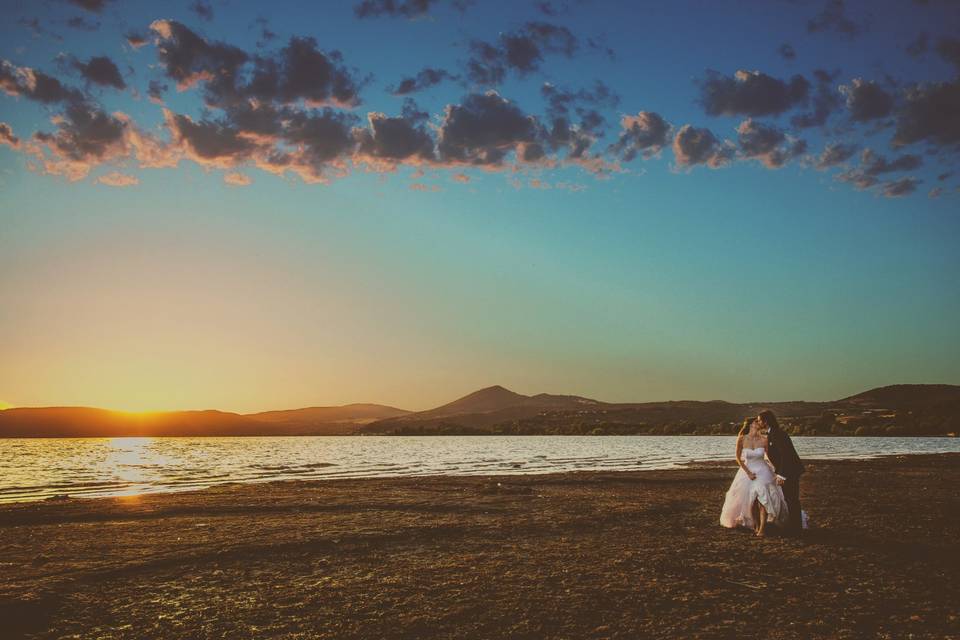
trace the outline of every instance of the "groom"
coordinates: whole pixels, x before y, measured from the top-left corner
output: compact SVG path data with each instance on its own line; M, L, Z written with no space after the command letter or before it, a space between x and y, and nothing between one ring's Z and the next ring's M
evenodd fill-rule
M802 529L801 507L799 492L799 479L805 469L795 449L790 437L779 425L776 417L771 410L763 410L758 416L758 420L768 429L768 455L774 466L776 474L784 479L778 479L778 484L781 484L789 512L786 531L792 534L799 534Z

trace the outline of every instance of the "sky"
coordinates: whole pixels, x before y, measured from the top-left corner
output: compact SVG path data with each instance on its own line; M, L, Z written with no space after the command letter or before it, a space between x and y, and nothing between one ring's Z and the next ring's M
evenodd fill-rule
M496 383L522 393L571 393L607 401L836 399L889 383L960 383L960 4L952 0L882 2L790 1L691 2L374 0L315 3L220 0L161 3L106 0L3 2L0 49L0 406L85 405L136 411L215 408L242 412L366 401L422 410Z

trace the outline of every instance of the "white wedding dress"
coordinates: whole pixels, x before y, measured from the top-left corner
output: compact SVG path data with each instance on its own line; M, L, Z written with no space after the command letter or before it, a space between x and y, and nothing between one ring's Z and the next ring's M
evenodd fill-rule
M787 520L788 509L781 486L777 485L775 475L771 466L765 459L764 447L750 448L744 447L741 452L746 467L756 476L752 481L742 467L739 469L726 495L720 518L720 525L729 528L742 527L755 528L752 506L755 500L759 501L768 512L768 524L784 524Z

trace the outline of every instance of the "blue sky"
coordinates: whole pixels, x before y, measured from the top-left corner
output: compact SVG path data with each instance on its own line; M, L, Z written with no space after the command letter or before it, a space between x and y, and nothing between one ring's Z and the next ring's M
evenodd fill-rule
M130 409L220 408L240 411L366 401L423 409L489 384L502 384L521 392L577 393L605 400L711 399L746 400L829 399L896 382L960 382L957 122L956 3L773 2L636 4L601 2L410 4L407 13L360 16L357 3L273 3L267 16L257 3L166 4L83 1L9 4L1 32L3 69L0 119L9 133L0 147L0 340L0 402L15 405L84 404ZM333 98L319 74L293 82L283 54L292 37L312 37L307 61L326 60L351 85L347 101ZM448 74L437 84L401 97L391 90L426 67ZM468 74L480 42L502 52L484 62L503 78L481 83ZM559 141L544 82L569 99L566 137ZM370 112L392 123L418 145L415 152L374 130ZM219 55L229 44L247 56L235 77L229 76ZM273 114L271 133L244 131L241 116ZM62 89L45 96L30 79L40 73L58 79ZM509 39L540 54L517 60L501 55ZM249 81L257 64L278 74L266 90ZM799 126L821 96L827 102L822 124ZM92 67L91 59L107 56L122 80ZM847 151L827 163L822 153L830 143ZM628 116L641 123L618 147ZM301 124L322 121L340 126L319 131ZM105 130L82 126L101 113ZM149 82L166 89L149 101Z

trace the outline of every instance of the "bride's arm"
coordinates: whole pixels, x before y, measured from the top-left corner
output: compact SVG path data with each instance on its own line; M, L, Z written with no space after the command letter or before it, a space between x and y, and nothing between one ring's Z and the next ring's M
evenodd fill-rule
M736 444L736 450L735 457L738 465L746 474L752 480L756 477L746 466L742 459L743 440L742 436L738 438Z

